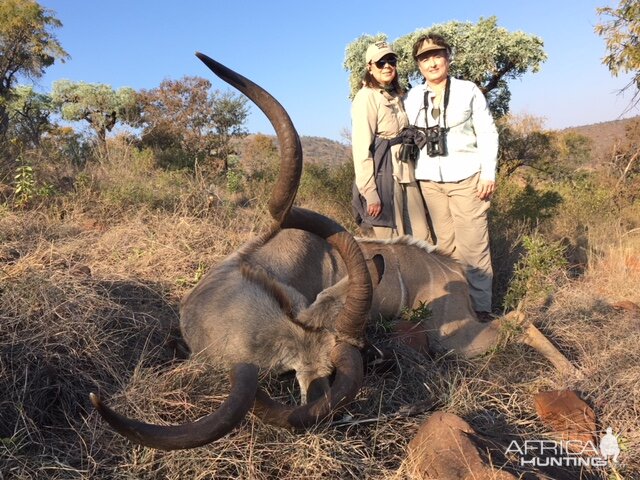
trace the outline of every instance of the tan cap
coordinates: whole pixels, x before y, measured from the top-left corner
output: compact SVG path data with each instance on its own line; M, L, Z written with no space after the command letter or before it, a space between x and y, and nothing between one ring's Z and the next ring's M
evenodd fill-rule
M396 55L396 54L386 41L379 41L370 45L367 50L366 55L366 63L376 62L386 55L389 54Z
M426 52L438 50L447 50L447 47L435 43L430 39L425 39L422 44L418 49L415 55L417 59L417 57Z

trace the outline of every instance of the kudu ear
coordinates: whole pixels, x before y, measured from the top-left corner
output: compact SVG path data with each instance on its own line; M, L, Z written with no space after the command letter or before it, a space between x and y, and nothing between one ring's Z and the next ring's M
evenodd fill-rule
M384 257L380 254L375 254L374 256L366 259L371 279L373 285L377 285L381 280L385 270L385 261Z

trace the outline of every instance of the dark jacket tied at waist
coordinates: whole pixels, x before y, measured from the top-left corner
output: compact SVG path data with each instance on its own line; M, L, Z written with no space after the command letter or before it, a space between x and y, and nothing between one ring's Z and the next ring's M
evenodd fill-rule
M356 222L365 229L374 226L396 228L394 213L394 184L391 147L402 142L402 137L400 136L390 139L386 139L376 136L372 145L372 150L374 163L375 179L376 189L382 205L382 211L378 217L372 217L367 212L367 207L365 198L360 194L354 182L352 192L352 206Z

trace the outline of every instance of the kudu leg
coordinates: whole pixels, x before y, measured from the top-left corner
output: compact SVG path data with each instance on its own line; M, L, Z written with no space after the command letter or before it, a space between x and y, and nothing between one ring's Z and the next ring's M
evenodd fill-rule
M524 328L524 332L518 337L518 341L531 347L552 363L555 368L563 375L572 375L577 376L579 373L578 369L556 348L540 330L527 320L522 312L516 311L502 319L513 321Z

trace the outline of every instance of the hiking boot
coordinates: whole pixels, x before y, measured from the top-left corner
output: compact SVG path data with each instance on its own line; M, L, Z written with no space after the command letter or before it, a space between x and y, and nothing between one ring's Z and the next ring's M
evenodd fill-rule
M484 311L476 311L475 313L478 320L479 321L483 323L489 322L495 319L496 317L493 313Z

